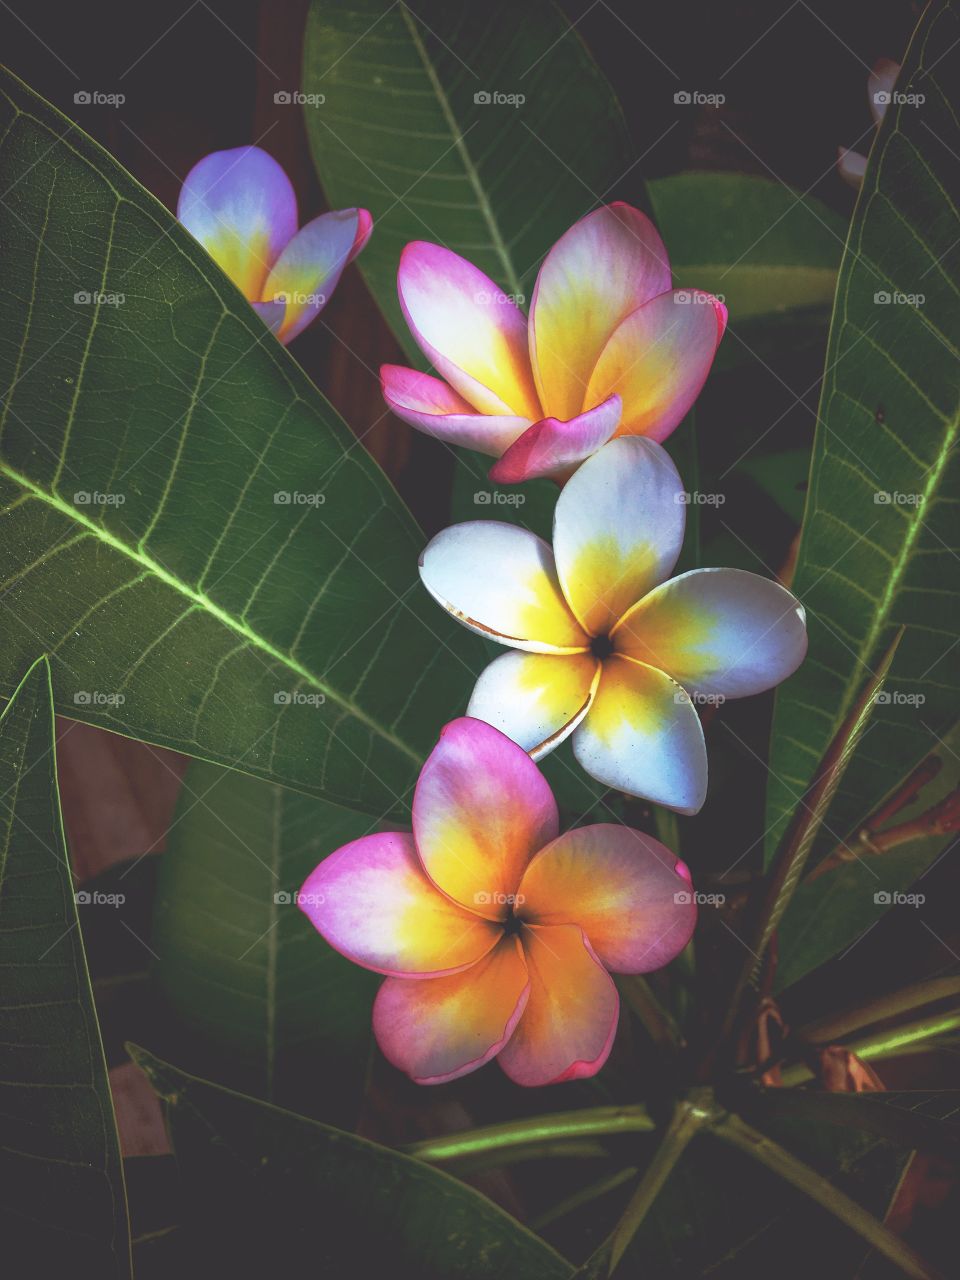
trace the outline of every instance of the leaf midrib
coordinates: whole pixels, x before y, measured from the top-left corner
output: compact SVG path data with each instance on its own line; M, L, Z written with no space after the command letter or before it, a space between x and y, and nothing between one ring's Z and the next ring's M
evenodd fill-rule
M453 139L453 145L462 162L467 177L476 197L477 205L489 230L492 246L502 263L509 292L515 295L522 294L522 286L507 246L502 236L475 164L465 144L463 132L459 127L448 97L441 83L423 42L418 29L405 4L401 1L399 7L403 20L435 94L446 124Z
M123 555L201 609L239 637L248 645L280 663L314 689L319 690L375 734L389 743L404 755L418 764L423 760L420 753L375 719L350 699L330 686L290 654L285 652L205 595L180 579L143 551L129 546L109 530L95 522L55 494L49 493L1 459L0 472L32 497L48 505L111 549Z

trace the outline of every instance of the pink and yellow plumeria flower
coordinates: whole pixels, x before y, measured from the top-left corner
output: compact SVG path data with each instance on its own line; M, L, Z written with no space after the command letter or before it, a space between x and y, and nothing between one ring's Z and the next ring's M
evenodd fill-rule
M331 295L345 266L363 249L372 231L372 216L363 208L326 212L299 229L296 195L288 177L277 161L255 145L211 153L194 166L183 183L176 217L197 239L284 344L290 342L317 315Z
M421 577L430 593L463 625L516 651L495 659L478 678L467 712L496 726L538 759L571 734L574 754L586 772L605 784L685 813L697 813L706 797L707 763L704 735L692 699L718 701L765 691L793 673L806 652L805 614L795 596L773 581L737 569L700 569L667 580L682 547L687 496L667 451L649 439L617 439L584 463L562 489L554 511L553 547L526 529L494 521L470 521L444 530L431 541L420 558Z
M384 398L398 417L431 436L499 458L490 473L495 482L515 483L540 475L562 478L616 434L664 440L684 417L704 383L726 324L726 307L710 295L693 290L673 290L666 248L649 218L629 205L618 203L594 211L572 226L547 254L538 274L528 321L518 305L475 266L447 248L419 241L405 246L397 275L401 306L415 340L442 378L387 364L381 370Z
M447 725L422 771L413 797L413 834L391 832L363 837L335 851L310 874L299 897L302 909L327 941L354 962L386 976L373 1007L375 1038L388 1060L421 1084L441 1083L462 1076L498 1056L504 1072L519 1085L538 1086L594 1075L607 1059L617 1027L620 999L608 972L641 973L663 967L683 949L693 932L697 912L686 866L654 838L619 825L595 825L560 834L557 806L548 785L529 756L495 728L464 717Z

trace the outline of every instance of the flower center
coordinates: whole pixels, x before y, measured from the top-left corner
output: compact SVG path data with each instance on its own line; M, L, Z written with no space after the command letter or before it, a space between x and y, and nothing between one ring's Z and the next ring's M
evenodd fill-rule
M607 635L598 635L591 640L590 650L594 657L601 660L610 657L614 652L614 644L611 638Z
M509 913L502 923L504 936L515 936L519 934L523 927L523 920L513 912L516 912L512 904L509 909Z

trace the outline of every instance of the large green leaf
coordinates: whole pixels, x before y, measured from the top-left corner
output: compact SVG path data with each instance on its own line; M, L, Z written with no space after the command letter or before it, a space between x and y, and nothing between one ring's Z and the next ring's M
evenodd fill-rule
M819 201L795 192L777 182L759 176L714 172L691 172L653 180L647 185L655 217L667 248L677 286L695 286L725 298L733 324L775 316L795 309L827 307L832 302L846 229L841 218Z
M389 484L322 398L198 245L101 148L7 73L0 80L0 230L8 301L0 341L0 493L5 601L0 687L11 688L14 675L40 646L51 653L57 709L93 723L377 812L398 807L449 707L459 703L469 682L470 639L434 609L418 586L416 560L423 538Z
M556 1253L477 1192L441 1172L407 1156L188 1075L139 1049L131 1050L166 1103L167 1120L183 1178L191 1232L200 1258L218 1275L408 1276L423 1280L565 1280L573 1269Z
M513 0L425 0L412 8L387 0L313 0L306 29L303 69L304 92L325 95L324 105L306 110L307 133L320 178L334 207L362 203L372 211L377 231L358 263L374 295L412 360L424 359L411 338L397 301L396 272L402 247L411 240L438 241L473 261L509 294L528 297L543 253L571 224L605 198L631 166L630 147L617 101L576 34L551 0L530 0L519 15ZM523 96L519 105L493 100L496 95Z
M4 975L0 1008L0 1112L3 1118L0 1175L3 1187L0 1232L5 1270L10 1276L71 1274L119 1278L131 1276L130 1246L122 1167L104 1056L78 923L74 887L65 844L57 788L54 727L49 668L45 658L33 665L0 718L0 963Z
M342 958L325 943L296 904L296 894L315 865L335 848L370 831L368 817L197 761L188 772L160 868L152 945L158 959L154 972L164 999L175 1017L178 1057L199 1074L215 1073L219 1082L306 1114L347 1124L362 1091L369 1048L372 998L380 979Z
M876 715L842 783L820 835L820 849L855 830L902 777L944 738L960 713L960 684L954 648L960 623L955 549L960 320L955 158L960 146L955 94L960 70L960 25L955 5L938 0L928 8L909 49L892 103L874 145L840 273L794 589L808 610L810 649L807 661L779 693L774 721L768 801L768 859L827 745L895 629L907 627Z

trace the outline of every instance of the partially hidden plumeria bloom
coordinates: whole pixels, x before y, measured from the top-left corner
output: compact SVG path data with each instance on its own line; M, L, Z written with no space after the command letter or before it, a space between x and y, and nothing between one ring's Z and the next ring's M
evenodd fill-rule
M656 839L620 825L594 825L559 834L558 810L551 790L531 758L495 728L466 717L447 724L421 772L412 803L412 834L392 832L365 836L331 853L308 878L299 897L302 909L326 940L349 959L386 977L374 1004L373 1027L386 1059L422 1084L443 1083L473 1071L496 1056L507 1075L519 1085L539 1086L595 1075L607 1059L617 1027L620 1000L609 972L641 973L663 967L683 949L695 928L696 907L687 867Z
M882 57L875 64L868 78L868 100L875 127L879 128L887 111L900 70L900 64ZM861 153L839 146L837 167L840 175L847 184L857 190L861 186L866 169L867 157Z
M552 547L527 529L499 522L473 521L446 528L429 543L419 561L423 582L437 601L465 626L515 650L494 660L480 675L466 713L492 723L538 759L571 734L574 754L584 769L602 783L686 813L698 812L706 795L707 763L704 736L694 701L719 701L765 691L790 675L803 659L807 646L804 611L794 596L777 583L739 569L699 569L667 580L681 550L688 496L666 451L651 440L618 438L582 465L562 490L555 506Z
M681 421L702 387L726 324L726 308L718 299L697 290L674 290L666 249L650 219L629 205L618 203L595 210L572 226L550 250L539 271L527 319L515 298L505 294L482 271L454 252L432 243L411 242L401 255L397 281L401 306L414 338L441 377L387 364L380 370L385 400L401 419L436 438L499 458L489 474L496 483L515 483L545 474L561 479L615 435L640 435L662 442Z
M297 200L292 184L279 163L257 146L246 146L209 154L192 168L179 195L177 218L203 246L282 342L287 344L313 320L332 295L345 266L363 249L373 229L370 212L357 208L324 213L298 230Z

